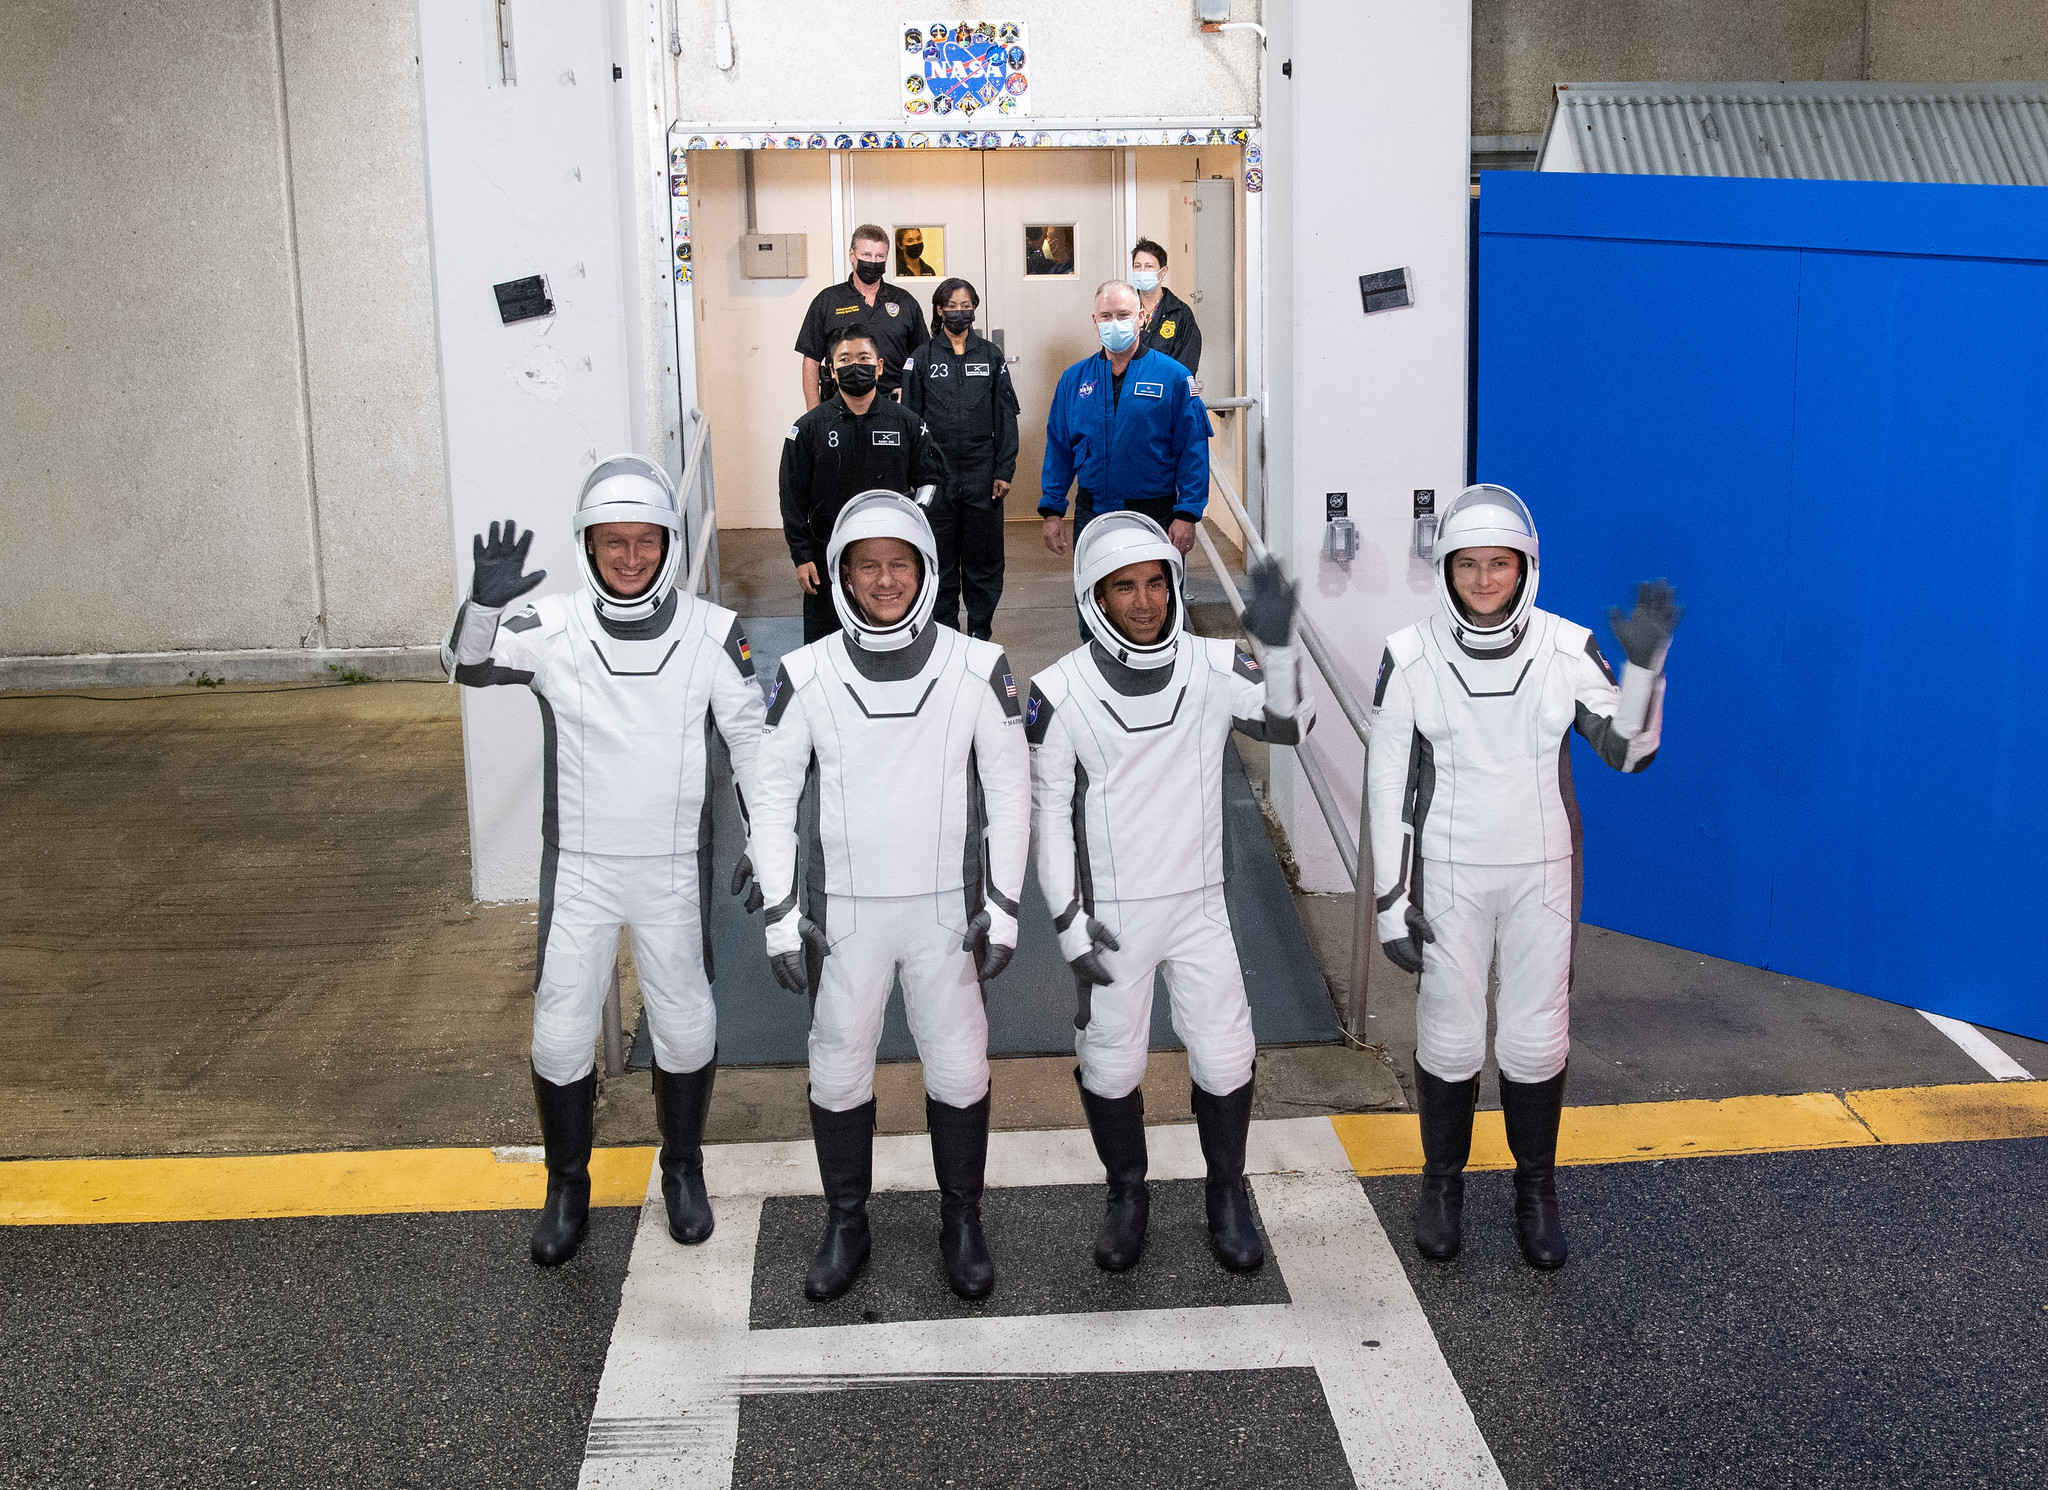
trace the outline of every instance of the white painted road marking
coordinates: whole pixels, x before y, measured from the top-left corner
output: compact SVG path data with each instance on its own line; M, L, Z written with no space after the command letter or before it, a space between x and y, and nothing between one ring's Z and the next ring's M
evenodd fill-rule
M2034 1079L2028 1070L1971 1024L1951 1017L1920 1010L1921 1015L1957 1045L1990 1075L2000 1081Z
M762 1200L771 1195L821 1193L809 1144L733 1145L706 1149L707 1181L717 1204L718 1230L702 1247L682 1248L669 1240L655 1177L642 1216L589 1436L581 1484L594 1490L731 1485L742 1397L753 1394L860 1389L932 1381L992 1381L1113 1372L1217 1371L1309 1366L1316 1369L1356 1482L1373 1489L1501 1487L1504 1483L1403 1271L1326 1118L1255 1122L1246 1157L1262 1220L1293 1302L1284 1304L749 1330L752 1279ZM1086 1131L992 1134L987 1177L991 1186L1101 1183L1100 1167ZM875 1189L932 1190L928 1139L919 1135L876 1140ZM1153 1179L1199 1178L1204 1171L1193 1126L1148 1128Z

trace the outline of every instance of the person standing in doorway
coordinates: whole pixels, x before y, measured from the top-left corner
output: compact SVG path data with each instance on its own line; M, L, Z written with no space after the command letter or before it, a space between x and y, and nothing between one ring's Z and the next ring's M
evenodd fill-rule
M899 244L897 272L899 277L933 277L937 271L924 259L924 239L922 229L914 226L899 230ZM938 325L936 315L932 326Z
M1014 477L1019 447L1017 401L1001 348L972 330L979 302L975 288L964 279L948 278L935 292L933 324L941 330L908 359L903 392L903 407L924 418L945 456L950 478L928 513L937 543L939 571L936 620L957 629L964 590L969 635L988 641L1004 578L1003 501Z
M913 296L884 280L890 248L890 234L877 224L863 224L854 230L849 250L850 278L820 291L809 306L794 347L802 359L802 382L806 411L814 408L831 395L823 383L828 341L834 332L857 327L867 334L879 355L879 385L884 395L896 396L906 358L929 336L920 305Z
M1131 283L1139 292L1144 323L1141 347L1166 353L1184 366L1191 377L1198 376L1202 344L1201 331L1189 306L1164 284L1168 257L1165 248L1151 239L1140 239L1133 250Z
M1039 508L1046 547L1057 556L1069 552L1064 520L1069 486L1075 486L1074 538L1097 513L1122 509L1143 513L1161 526L1178 552L1188 553L1206 505L1209 476L1209 419L1186 368L1169 356L1140 346L1140 295L1130 283L1114 279L1097 288L1092 315L1101 350L1067 369L1058 383L1048 419Z
M788 429L778 482L783 529L803 600L804 636L807 644L839 630L839 614L820 578L820 564L838 514L855 495L878 488L904 493L933 488L918 500L935 500L947 481L946 459L922 417L879 393L881 357L873 337L858 326L836 328L821 350L831 373L833 392Z

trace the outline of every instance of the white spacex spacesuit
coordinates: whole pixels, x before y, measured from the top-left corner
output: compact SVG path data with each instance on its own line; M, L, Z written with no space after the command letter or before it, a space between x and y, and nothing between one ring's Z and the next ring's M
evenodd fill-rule
M767 949L784 985L815 991L809 1050L811 1112L834 1227L806 1286L814 1299L832 1298L849 1286L866 1254L865 1208L875 1058L891 987L899 976L928 1094L927 1110L949 1230L941 1245L955 1289L978 1297L987 1263L954 1255L969 1222L980 1248L978 1204L986 1140L989 1070L983 988L1015 947L1017 903L1028 854L1030 783L1017 686L1001 648L931 622L938 582L936 546L923 511L902 495L878 491L859 495L840 513L828 545L824 575L845 629L785 656L769 697L753 820L756 865L768 906ZM915 598L901 619L882 625L862 611L846 580L851 549L870 539L901 541L917 553L921 576ZM801 907L796 876L801 798L805 863Z
M1498 952L1497 1057L1512 1142L1517 1139L1517 1104L1530 1109L1521 1144L1544 1162L1518 1165L1518 1190L1530 1170L1547 1171L1557 1128L1552 1114L1545 1143L1541 1112L1560 1103L1569 1048L1568 999L1578 907L1580 828L1570 775L1569 734L1576 729L1614 769L1634 773L1649 766L1658 748L1664 690L1661 644L1644 666L1630 662L1619 686L1588 629L1533 607L1541 569L1535 526L1523 502L1505 487L1469 487L1445 511L1435 543L1439 611L1389 637L1376 685L1367 779L1379 937L1395 961L1420 964L1415 1065L1427 1152L1434 1118L1444 1153L1437 1173L1425 1167L1426 1222L1418 1221L1418 1240L1432 1257L1456 1253L1463 1163L1486 1043L1488 974ZM1521 555L1521 581L1504 610L1478 626L1457 597L1450 568L1460 549L1509 549ZM1562 1232L1554 1226L1554 1246L1539 1245L1529 1260L1545 1267L1564 1261Z
M1127 510L1096 516L1076 542L1074 580L1077 603L1093 639L1035 677L1026 706L1026 735L1031 745L1038 876L1082 1002L1075 1041L1082 1093L1112 1186L1112 1209L1126 1207L1098 1244L1098 1262L1114 1271L1135 1264L1143 1230L1142 1079L1147 1059L1155 969L1164 973L1174 1028L1187 1046L1198 1120L1211 1102L1249 1112L1255 1043L1242 973L1223 893L1228 868L1223 816L1223 758L1232 729L1275 744L1294 745L1313 725L1313 706L1299 687L1299 656L1287 640L1293 598L1274 570L1266 579L1285 593L1285 608L1262 664L1231 641L1194 636L1182 627L1183 558L1152 519ZM1122 633L1101 606L1097 586L1126 567L1164 564L1172 595L1167 621L1156 640L1140 645ZM1211 1176L1227 1187L1226 1161Z
M716 1015L710 988L708 872L714 734L725 740L743 822L749 806L764 708L746 637L735 614L676 589L684 543L675 493L662 468L635 455L601 462L586 482L573 520L586 594L550 594L502 621L490 570L509 563L515 576L526 546L510 553L511 529L478 542L478 580L461 608L445 650L454 680L467 686L525 685L539 700L544 729L543 843L532 1061L546 1130L556 1092L576 1093L554 1105L580 1108L586 1084L594 1097L593 1053L623 925L630 928L655 1060L657 1106L664 1124L664 1175L683 1191L671 1197L671 1221L679 1239L701 1241L711 1223L701 1192L701 1110L708 1104L716 1050ZM662 561L654 581L636 597L622 600L604 584L587 549L587 530L611 523L653 523L668 530ZM556 1128L577 1120L553 1113Z

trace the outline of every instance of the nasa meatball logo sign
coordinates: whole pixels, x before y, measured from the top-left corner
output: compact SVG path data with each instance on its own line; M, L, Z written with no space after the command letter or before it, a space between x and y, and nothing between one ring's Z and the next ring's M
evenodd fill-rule
M958 123L984 113L1002 117L1026 116L1031 113L1029 80L1032 68L1027 26L1023 22L935 18L905 23L902 39L902 101L905 118Z

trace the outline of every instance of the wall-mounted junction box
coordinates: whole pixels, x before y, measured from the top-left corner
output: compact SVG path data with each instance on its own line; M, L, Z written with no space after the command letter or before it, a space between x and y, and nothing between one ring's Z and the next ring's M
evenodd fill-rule
M749 233L742 236L741 260L744 277L752 279L807 278L807 235L803 233Z

